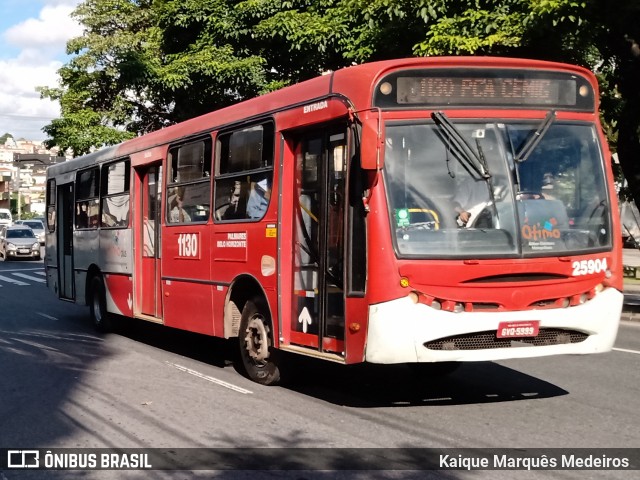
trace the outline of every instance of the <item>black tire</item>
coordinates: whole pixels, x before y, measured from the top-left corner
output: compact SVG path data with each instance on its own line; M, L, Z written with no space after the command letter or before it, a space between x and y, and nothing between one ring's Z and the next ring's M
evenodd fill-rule
M423 378L434 378L446 376L454 372L461 366L461 362L453 362L418 363L411 363L409 366L415 376Z
M106 300L104 283L100 276L94 276L91 281L90 285L89 302L91 320L94 326L98 331L106 333L111 331L113 327L112 321L110 315L107 311L106 306Z
M240 354L243 371L249 379L263 385L274 385L280 382L280 370L275 359L276 355L273 348L273 335L269 312L265 304L261 300L247 301L243 309L238 338Z

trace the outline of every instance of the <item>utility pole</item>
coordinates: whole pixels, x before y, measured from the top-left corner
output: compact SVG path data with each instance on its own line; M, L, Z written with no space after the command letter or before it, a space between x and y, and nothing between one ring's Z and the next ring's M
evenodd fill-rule
M22 175L18 174L18 182L17 201L17 219L21 219L21 190L20 188L21 176Z

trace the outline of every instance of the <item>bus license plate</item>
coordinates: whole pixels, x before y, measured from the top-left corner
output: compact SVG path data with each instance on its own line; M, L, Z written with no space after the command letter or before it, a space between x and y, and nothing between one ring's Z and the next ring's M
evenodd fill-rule
M540 321L520 321L516 322L500 322L497 331L497 338L510 338L533 337L537 336L539 332L539 325Z

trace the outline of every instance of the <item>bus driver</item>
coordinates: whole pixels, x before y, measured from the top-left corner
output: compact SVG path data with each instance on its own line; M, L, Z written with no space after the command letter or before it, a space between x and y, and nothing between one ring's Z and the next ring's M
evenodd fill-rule
M460 227L465 227L473 217L477 216L490 200L486 181L482 179L477 179L469 175L467 178L458 184L454 198L453 196L454 209L457 215L456 219Z

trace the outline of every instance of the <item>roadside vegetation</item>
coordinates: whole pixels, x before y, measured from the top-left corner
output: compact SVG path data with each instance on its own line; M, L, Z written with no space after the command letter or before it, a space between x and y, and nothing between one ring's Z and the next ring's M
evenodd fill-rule
M71 60L60 69L61 86L39 88L42 97L60 101L62 115L43 128L48 137L47 146L71 150L77 155L145 133L314 76L352 64L398 57L449 55L492 55L534 58L575 63L596 72L600 81L603 123L614 153L618 154L620 166L629 186L621 193L640 205L640 26L640 1L632 0L534 0L126 0L84 0L73 14L86 27L84 35L67 42Z

